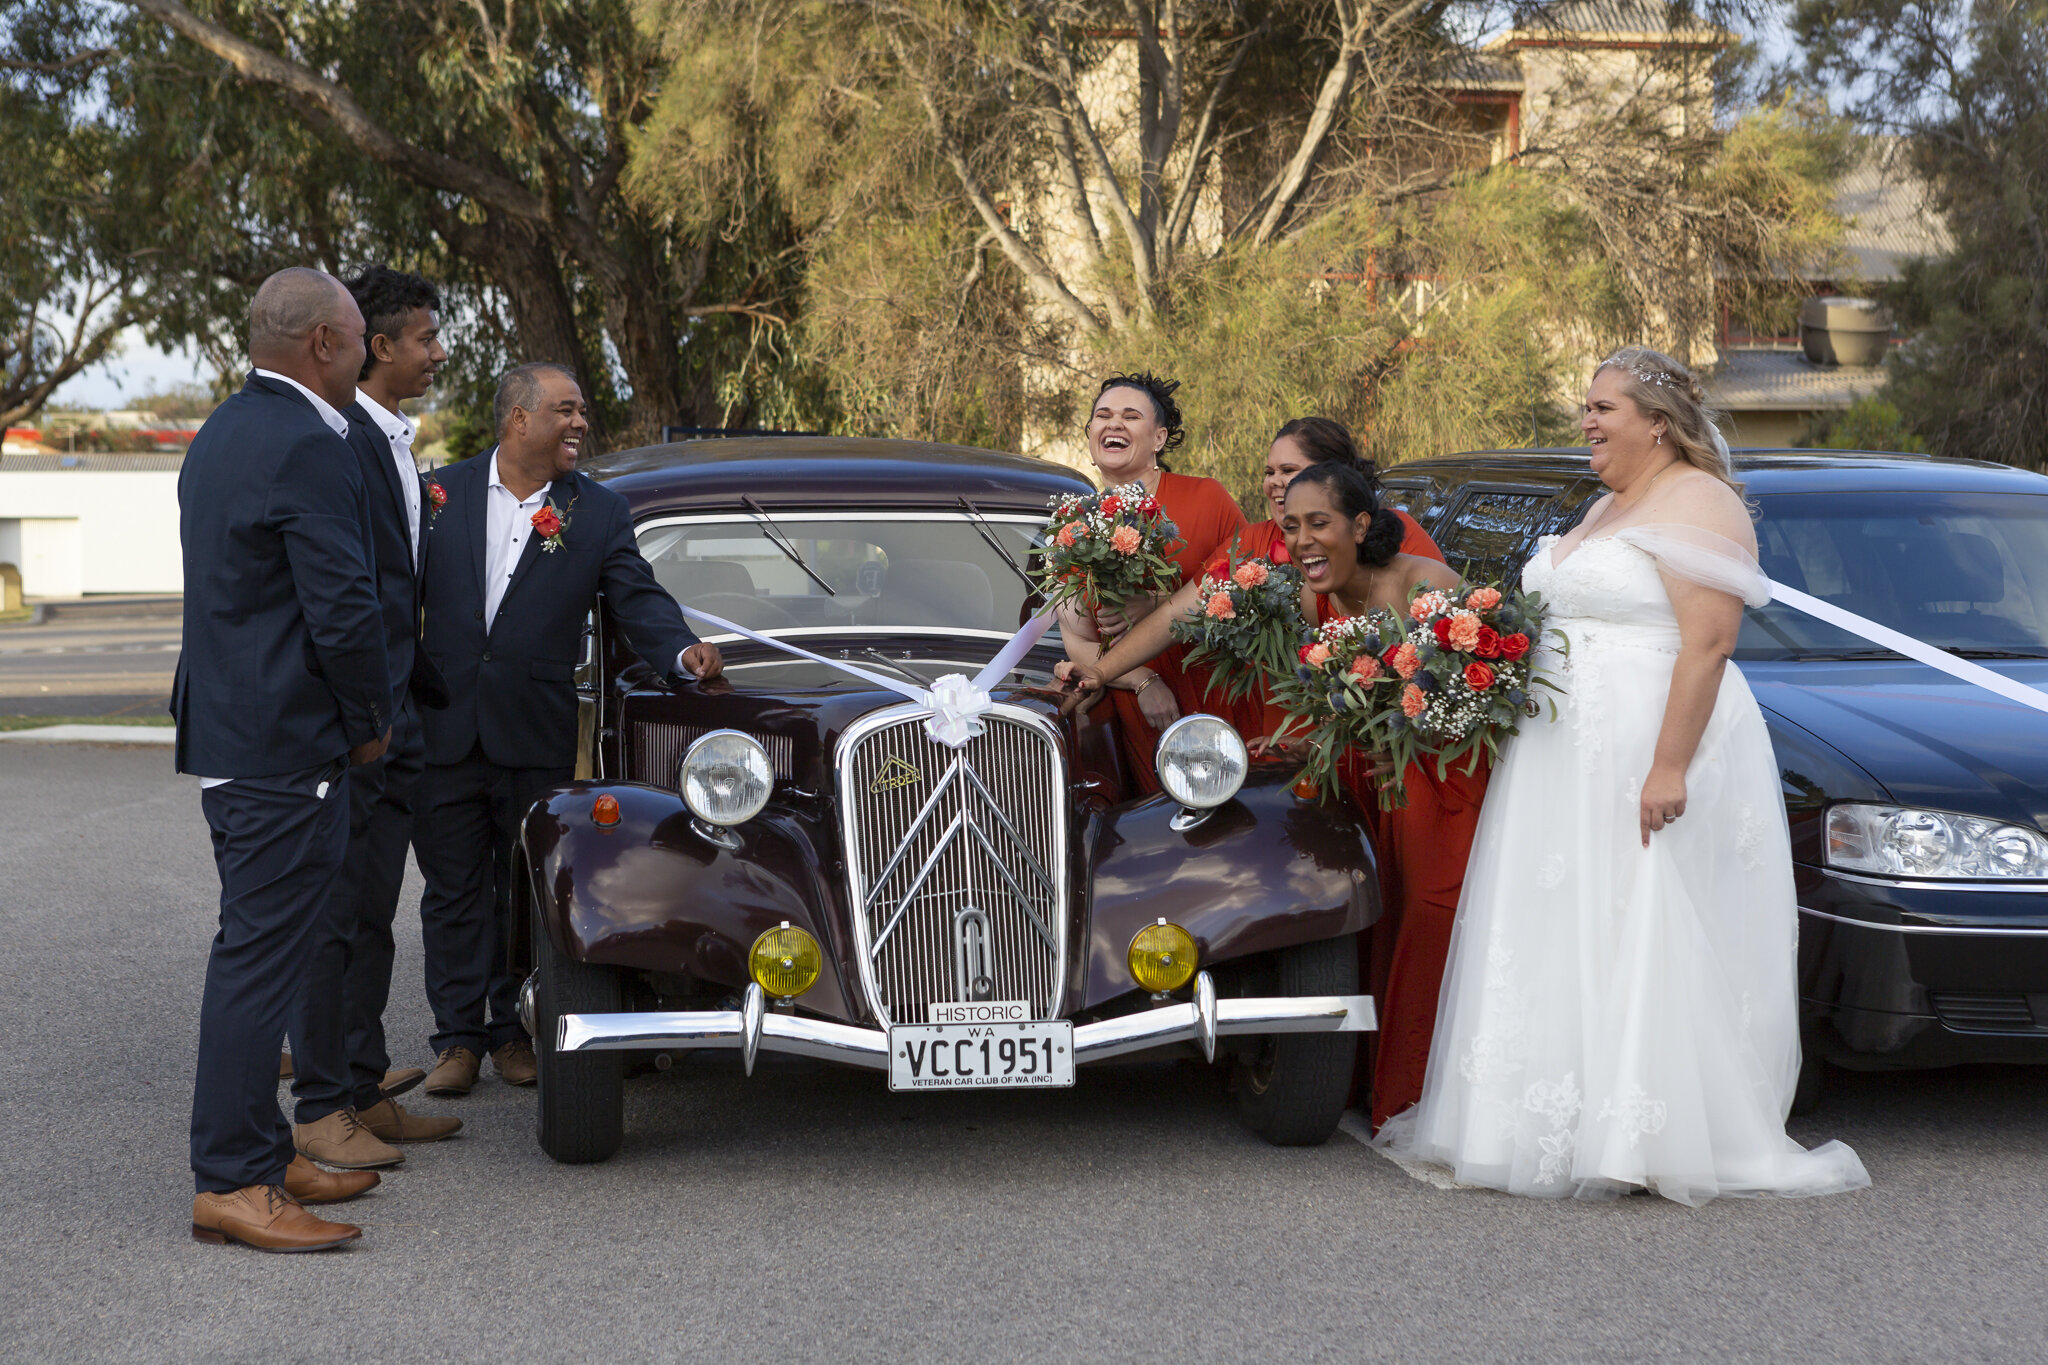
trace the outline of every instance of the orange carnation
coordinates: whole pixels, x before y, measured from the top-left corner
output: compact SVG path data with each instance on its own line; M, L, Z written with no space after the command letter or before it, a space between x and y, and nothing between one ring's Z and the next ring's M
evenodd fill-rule
M1422 714L1427 708L1427 698L1420 688L1411 683L1402 690L1401 708L1405 716L1412 720Z
M1411 679L1420 668L1419 653L1412 643L1404 643L1394 652L1392 662L1395 672L1403 679Z
M1236 614L1233 603L1228 593L1219 591L1209 598L1205 608L1205 613L1208 617L1219 620L1233 620Z
M1251 588L1263 585L1269 577L1269 570L1264 563L1253 560L1240 564L1233 573L1233 580L1242 587Z
M1111 545L1117 552L1127 555L1135 553L1141 542L1141 536L1136 528L1126 525L1117 528L1111 537Z
M1465 606L1477 610L1488 610L1498 605L1502 599L1502 595L1497 589L1490 587L1481 587L1473 590L1466 596Z
M1062 547L1071 547L1075 542L1076 537L1074 525L1070 523L1061 527L1055 542Z
M1383 671L1380 661L1368 654L1362 654L1354 660L1349 671L1354 678L1361 682L1370 682L1379 677Z
M1448 634L1451 646L1461 652L1470 652L1476 647L1479 636L1480 623L1477 616L1468 613L1455 616L1451 621Z
M1309 647L1304 656L1304 661L1311 666L1320 666L1328 662L1333 655L1326 644L1318 642Z

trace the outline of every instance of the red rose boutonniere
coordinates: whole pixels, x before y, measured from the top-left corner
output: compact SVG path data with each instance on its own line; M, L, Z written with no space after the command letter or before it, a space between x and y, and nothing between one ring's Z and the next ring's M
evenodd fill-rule
M446 505L448 498L445 488L437 481L429 480L425 486L425 495L429 510L429 522L436 518Z
M563 548L563 535L573 510L574 500L567 509L558 509L550 499L532 515L531 522L534 532L543 538L543 552L553 552Z

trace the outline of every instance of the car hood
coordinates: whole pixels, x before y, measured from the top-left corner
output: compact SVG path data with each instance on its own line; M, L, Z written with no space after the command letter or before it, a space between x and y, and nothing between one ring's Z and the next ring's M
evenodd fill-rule
M1741 669L1766 713L1801 728L1868 773L1896 802L2048 827L2048 713L2032 710L1980 687L1918 664L1901 661L1744 662ZM2048 661L1989 661L1985 666L2024 684L2048 691Z

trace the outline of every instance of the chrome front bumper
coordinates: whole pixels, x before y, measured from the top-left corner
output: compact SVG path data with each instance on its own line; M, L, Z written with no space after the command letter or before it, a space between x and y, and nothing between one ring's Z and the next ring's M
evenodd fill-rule
M760 986L749 984L740 1011L568 1014L559 1019L555 1049L567 1053L614 1050L724 1048L741 1050L748 1075L760 1050L778 1052L878 1070L888 1070L888 1031L768 1011ZM1373 998L1365 995L1218 999L1208 973L1196 976L1192 1000L1074 1027L1075 1062L1083 1065L1179 1042L1197 1042L1212 1062L1218 1036L1374 1031L1377 1027Z

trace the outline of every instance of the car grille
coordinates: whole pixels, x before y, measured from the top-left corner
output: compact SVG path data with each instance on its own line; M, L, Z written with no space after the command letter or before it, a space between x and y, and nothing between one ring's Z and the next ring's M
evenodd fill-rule
M2048 1009L2044 1009L2038 1022L2027 995L2015 993L1932 992L1929 999L1944 1026L1958 1031L1979 1032L2032 1032L2048 1027ZM2036 997L2040 1004L2048 1007L2048 996Z
M1000 705L985 718L985 732L958 751L932 741L924 731L925 708L898 707L863 718L840 741L837 770L854 927L866 993L879 1023L925 1022L930 1003L978 998L1027 1001L1038 1018L1055 1017L1063 1002L1067 932L1065 763L1056 732L1028 711Z
M625 780L676 789L679 764L690 744L710 731L707 727L678 725L664 722L634 721L629 724ZM793 743L789 735L753 734L753 738L764 746L776 781L792 781L794 777Z

